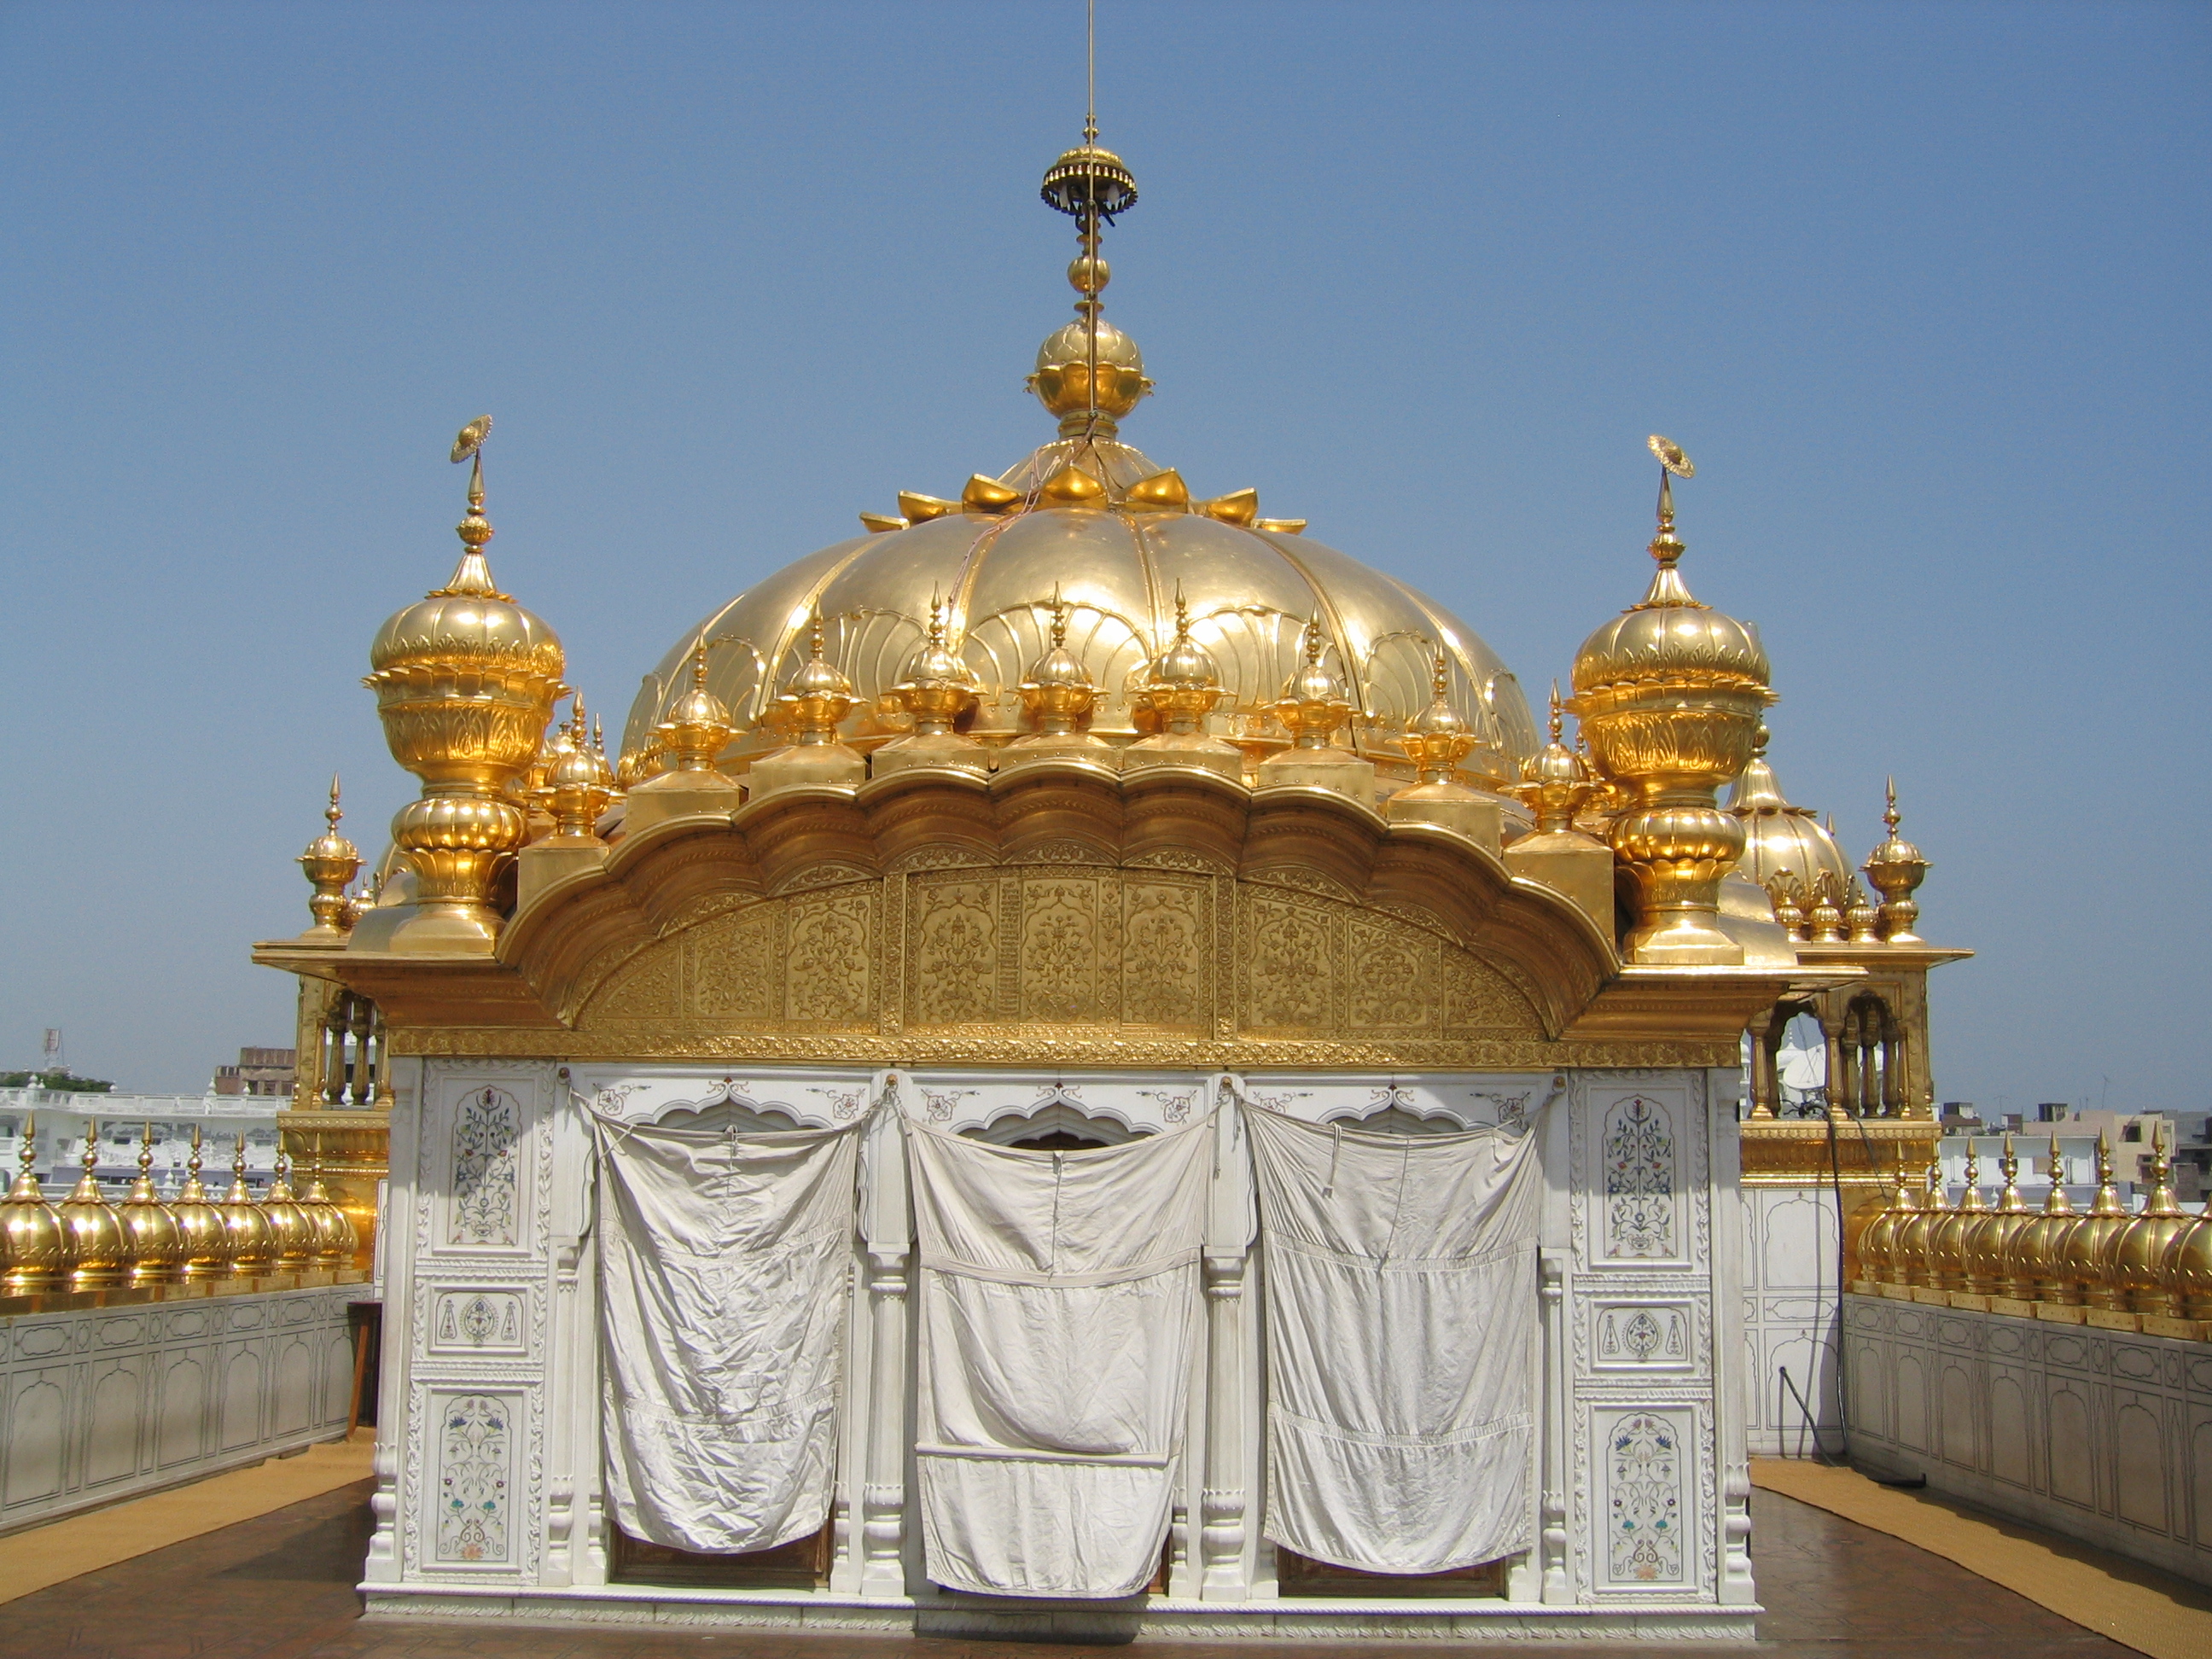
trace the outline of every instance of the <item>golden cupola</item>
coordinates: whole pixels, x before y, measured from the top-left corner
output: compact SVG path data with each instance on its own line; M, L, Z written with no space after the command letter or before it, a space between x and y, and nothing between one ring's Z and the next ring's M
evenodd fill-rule
M1792 804L1784 793L1765 756L1770 735L1763 720L1756 730L1753 757L1730 790L1725 809L1741 822L1747 841L1737 866L1742 876L1767 892L1772 910L1783 915L1792 907L1805 916L1824 900L1838 908L1838 921L1856 882L1849 859L1814 810Z
M420 952L489 952L503 920L491 902L492 888L524 843L528 824L514 788L536 761L555 701L565 692L563 648L549 626L496 587L483 550L495 532L484 516L481 446L491 425L487 416L462 429L451 459L473 460L466 515L458 527L464 553L448 583L388 618L374 638L368 686L375 691L388 747L399 763L422 781L424 792L393 819L392 841L414 876L414 895L406 903L382 905L364 915L353 933L351 949Z
M1177 628L1214 659L1216 698L1196 723L1201 735L1234 744L1251 764L1296 744L1275 716L1285 685L1304 670L1306 625L1318 619L1348 709L1333 744L1376 765L1386 790L1413 781L1414 770L1395 741L1428 707L1434 653L1450 658L1452 708L1469 728L1497 741L1495 775L1510 778L1539 744L1521 688L1504 663L1463 622L1424 595L1306 535L1304 520L1263 516L1255 490L1195 493L1181 474L1122 441L1121 427L1152 387L1136 343L1103 315L1108 268L1097 246L1101 230L1136 200L1128 167L1089 142L1057 159L1043 181L1046 201L1075 219L1082 248L1070 270L1078 314L1046 340L1029 385L1059 428L1049 441L1002 471L976 473L943 494L898 491L896 512L862 514L866 532L799 559L709 614L647 676L624 726L617 771L627 781L668 763L659 730L684 688L691 642L704 637L733 643L714 657L710 682L737 728L718 765L736 779L791 740L783 686L807 662L814 617L823 628L823 661L846 678L852 696L836 740L870 757L909 734L923 718L910 699L916 656L928 651L932 595L942 599L945 647L967 672L973 705L953 728L995 757L1032 732L1030 668L1062 648L1093 690L1083 729L1118 752L1157 729L1152 681L1177 645Z
M1649 550L1658 566L1644 599L1587 638L1573 663L1574 709L1600 770L1626 787L1632 799L1610 827L1609 845L1636 886L1638 922L1626 943L1631 958L1641 963L1726 965L1744 961L1743 946L1718 927L1720 882L1745 849L1745 828L1716 803L1716 793L1752 763L1763 709L1772 701L1769 661L1753 629L1698 601L1688 592L1677 568L1686 545L1675 537L1672 480L1695 471L1679 447L1656 435L1650 441L1662 466L1657 531Z

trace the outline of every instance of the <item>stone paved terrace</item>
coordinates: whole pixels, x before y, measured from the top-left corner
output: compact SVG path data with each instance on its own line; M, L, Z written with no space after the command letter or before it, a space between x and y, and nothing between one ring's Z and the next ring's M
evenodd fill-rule
M459 1659L459 1656L514 1656L515 1659L814 1659L853 1653L867 1659L1036 1659L1086 1650L1035 1644L789 1635L713 1636L369 1624L361 1621L353 1586L369 1533L366 1480L0 1605L0 1659L316 1659L368 1656L383 1659ZM1754 1497L1756 1567L1765 1613L1758 1648L1665 1645L1679 1659L1752 1653L1800 1659L1924 1659L1930 1649L2018 1659L2125 1659L2132 1651L1917 1548L1778 1494L1760 1490ZM1285 1652L1257 1644L1212 1646L1145 1643L1149 1659ZM1401 1652L1406 1649L1302 1643L1288 1650L1306 1659ZM1622 1648L1546 1647L1542 1652L1621 1653ZM1455 1644L1455 1654L1494 1650Z

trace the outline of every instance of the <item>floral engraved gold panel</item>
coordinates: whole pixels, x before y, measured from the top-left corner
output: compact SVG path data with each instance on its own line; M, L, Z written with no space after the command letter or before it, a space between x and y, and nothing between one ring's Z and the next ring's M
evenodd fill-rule
M834 890L788 901L785 1015L792 1022L817 1025L858 1026L872 1023L871 958L877 886L872 883L863 887Z
M599 1019L610 1022L667 1021L680 1017L679 988L680 956L676 950L659 943L645 947L617 969L590 1005L592 1013Z
M775 1018L779 1002L775 965L780 954L782 904L755 904L709 919L684 932L686 1000L691 1012L707 1020L763 1021Z
M641 1056L804 1043L809 1054L847 1054L850 1032L902 1044L877 1057L912 1063L907 1044L959 1042L983 1060L999 1042L1049 1042L1055 1054L1096 1043L1126 1057L1127 1042L1443 1043L1468 1038L1524 1045L1546 1042L1533 1006L1501 971L1429 927L1324 893L1192 872L1074 863L921 870L889 878L904 909L903 926L883 926L884 879L795 891L697 915L615 966L578 1022L589 1047ZM1555 1064L1548 1051L1528 1058L1516 1048L1514 1064ZM881 1025L896 1010L903 1026Z
M1406 1032L1431 1029L1436 1025L1436 984L1441 942L1409 929L1356 921L1351 924L1350 1016L1353 1027Z
M1021 881L1020 1017L1027 1021L1092 1024L1114 1017L1110 1009L1102 1006L1100 979L1106 969L1099 873L1072 871L1050 876L1029 876Z
M1338 932L1331 907L1274 896L1263 889L1245 885L1239 891L1240 932L1246 983L1244 1024L1249 1029L1286 1035L1333 1034Z
M908 994L909 1022L918 1026L990 1022L997 1014L999 970L997 915L998 877L994 874L975 878L915 878L908 882L910 919L908 934L912 957Z
M1212 931L1210 882L1130 878L1124 878L1121 890L1122 1010L1125 1022L1136 1025L1201 1029L1208 1023L1211 1009L1206 968Z
M1441 975L1441 1014L1445 1030L1451 1035L1525 1034L1539 1028L1534 1011L1526 997L1510 983L1503 973L1465 951L1447 945L1443 951Z

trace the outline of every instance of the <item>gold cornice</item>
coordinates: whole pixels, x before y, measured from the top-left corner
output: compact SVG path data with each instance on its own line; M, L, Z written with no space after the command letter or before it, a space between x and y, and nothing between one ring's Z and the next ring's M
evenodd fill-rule
M1249 790L1214 773L1166 768L1122 776L1043 762L1003 780L915 769L854 788L793 788L727 813L664 820L616 842L604 864L541 890L507 922L492 958L450 958L263 944L257 962L344 983L384 1009L395 1053L1039 1063L1465 1067L1734 1065L1741 1029L1803 971L1623 968L1592 920L1547 886L1513 876L1486 848L1432 825L1391 823L1328 790ZM1029 882L1072 881L1099 902L1096 986L1135 984L1155 969L1113 940L1121 912L1163 882L1184 884L1200 932L1188 1030L1146 1031L1145 998L1133 991L1115 1012L1059 1020L1014 987ZM1000 988L975 994L989 1018L950 1024L911 1000L920 945L908 884L959 879L965 870L994 895L998 966L968 968ZM803 930L835 911L871 964L826 1014L795 977ZM775 979L740 1016L660 988L702 973ZM745 966L723 945L679 941L708 922L744 933ZM1327 991L1284 995L1309 970ZM1263 969L1253 953L1263 943L1277 953Z
M1265 1038L1198 1040L1105 1038L1081 1031L1015 1033L996 1025L936 1030L926 1036L764 1034L737 1026L671 1039L621 1031L572 1031L550 1045L543 1036L513 1028L454 1026L398 1032L393 1038L394 1053L421 1056L537 1058L562 1062L647 1060L889 1066L1134 1066L1200 1069L1361 1069L1510 1071L1598 1067L1626 1069L1732 1066L1739 1061L1735 1042L1595 1042L1512 1039L1383 1042L1335 1042Z

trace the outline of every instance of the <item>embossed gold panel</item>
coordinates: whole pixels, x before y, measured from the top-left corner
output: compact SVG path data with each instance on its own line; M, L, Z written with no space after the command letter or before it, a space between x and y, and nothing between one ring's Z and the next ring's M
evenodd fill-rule
M1070 1045L1279 1039L1297 1043L1544 1038L1534 1008L1503 971L1429 929L1328 893L1184 872L1060 862L935 869L747 901L683 924L612 967L581 1012L577 1034L593 1052L615 1041L639 1056L719 1042L743 1049L781 1034L966 1035L986 1058L994 1033L1051 1033ZM879 919L896 912L902 925L885 930Z

